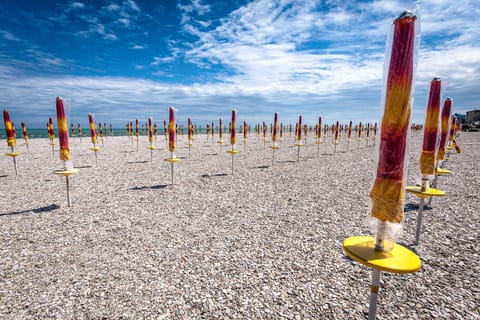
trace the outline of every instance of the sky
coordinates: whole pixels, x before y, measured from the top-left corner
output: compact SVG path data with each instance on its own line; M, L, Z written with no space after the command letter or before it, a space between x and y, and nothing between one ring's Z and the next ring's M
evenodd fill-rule
M480 108L480 31L478 24L480 9L479 0L372 1L328 0L324 1L304 0L184 0L178 1L112 0L44 1L30 0L1 0L0 5L0 108L9 110L13 122L25 121L29 128L44 128L49 116L55 118L55 100L58 95L67 101L69 121L87 126L89 113L93 113L97 121L111 123L116 127L124 127L126 123L135 119L146 120L150 116L159 123L168 118L168 106L175 106L177 120L184 123L189 116L195 124L203 124L222 117L228 120L232 108L238 109L237 122L258 123L262 121L272 122L274 112L279 112L279 122L295 123L301 113L305 122L314 124L321 115L326 123L354 121L372 122L381 120L383 109L381 105L387 36L391 32L393 20L405 9L413 10L419 18L419 40L412 122L423 124L430 80L435 77L442 77L443 97L451 96L454 102L453 112L461 113Z

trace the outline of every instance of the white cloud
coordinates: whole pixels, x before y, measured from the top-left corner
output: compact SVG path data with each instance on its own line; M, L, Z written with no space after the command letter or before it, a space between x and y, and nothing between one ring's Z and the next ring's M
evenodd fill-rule
M10 41L19 41L21 40L16 37L10 32L4 30L0 30L0 35L1 35L3 39Z
M113 32L109 31L107 31L104 25L100 23L95 25L92 24L88 29L83 31L77 32L78 35L85 37L91 37L92 35L96 35L101 37L103 39L112 41L114 40L118 40L118 37Z
M126 3L130 9L131 9L138 12L141 11L139 7L138 6L135 1L131 0L127 0Z
M85 4L80 2L75 2L71 4L70 7L72 9L81 9L85 8Z

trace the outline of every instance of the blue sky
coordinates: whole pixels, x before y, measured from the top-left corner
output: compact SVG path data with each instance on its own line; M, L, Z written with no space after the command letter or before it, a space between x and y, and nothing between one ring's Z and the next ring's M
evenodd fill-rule
M119 127L136 118L146 121L149 115L159 122L167 118L170 104L177 109L177 118L183 122L190 116L195 123L202 124L221 117L229 118L232 107L238 109L238 121L246 120L250 122L273 121L273 112L279 112L281 122L295 122L300 113L307 122L314 123L319 115L328 122L341 121L379 121L382 114L381 98L385 44L393 19L404 10L417 8L414 1L326 1L292 0L224 1L202 0L169 1L109 0L70 1L2 0L0 4L0 108L9 109L13 122L25 121L30 128L44 127L49 116L55 116L55 97L60 96L70 101L70 121L87 126L87 113L94 113L97 120ZM480 107L480 29L478 23L480 8L477 1L430 0L418 2L421 32L412 122L423 123L429 82L434 77L443 77L444 97L451 96L454 102L453 111L461 113Z

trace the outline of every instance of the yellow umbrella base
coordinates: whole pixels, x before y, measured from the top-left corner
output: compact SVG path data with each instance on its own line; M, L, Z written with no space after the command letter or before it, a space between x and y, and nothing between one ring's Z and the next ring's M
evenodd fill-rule
M73 174L77 174L79 171L79 169L73 168L74 169L64 170L66 169L60 170L55 170L53 173L57 175L68 176L72 175Z
M334 145L338 145L340 143L338 141L334 141L333 143Z
M280 148L277 146L272 146L271 149L276 150Z
M435 196L445 196L445 192L438 189L432 188L427 188L426 190L422 191L420 186L406 186L406 191L411 193L419 197L424 198Z
M451 173L450 170L439 168L437 168L435 172L436 175L447 175Z
M393 248L388 252L375 251L375 238L368 236L353 236L344 240L343 247L345 252L349 257L358 262L372 268L387 272L404 274L418 271L421 266L421 260L416 254L407 248L399 244L393 243Z
M322 141L317 141L314 143L318 144L322 144Z
M305 144L298 143L293 146L301 147Z
M22 153L18 152L10 152L12 153L7 153L4 155L8 156L13 157L13 158L18 156Z
M223 141L219 141L216 143L223 145L225 143Z
M239 151L237 150L228 150L227 153L234 155L239 153Z
M93 147L95 148L90 148L91 151L97 152L102 149L99 147Z
M147 149L154 150L158 149L154 146L147 146Z
M181 159L177 158L168 158L166 159L163 160L170 163L176 163L181 161Z

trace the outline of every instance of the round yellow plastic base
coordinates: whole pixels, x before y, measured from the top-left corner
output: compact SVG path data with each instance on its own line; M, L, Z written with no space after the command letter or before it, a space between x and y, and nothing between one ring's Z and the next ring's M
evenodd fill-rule
M21 153L19 152L10 152L12 153L7 153L5 154L6 156L15 157L19 156Z
M181 159L177 158L168 158L166 159L163 160L170 163L176 163L181 161Z
M158 149L154 146L147 146L147 149L153 150Z
M305 144L299 143L298 143L293 146L301 147Z
M280 148L277 146L271 146L271 149L276 150Z
M221 144L223 145L225 143L223 141L219 141L216 143Z
M391 251L385 252L375 251L375 238L368 236L355 236L344 239L343 247L346 254L354 260L369 267L387 272L404 274L405 273L412 273L418 271L421 266L421 260L414 252L398 244L394 243Z
M336 141L332 143L335 145L338 145L339 143L340 142Z
M432 188L427 188L426 190L422 191L420 186L406 186L406 191L411 193L419 197L424 198L435 196L445 196L445 192L438 189Z
M314 143L318 144L322 144L322 141L317 141Z
M239 151L237 150L228 150L227 153L234 155L239 153Z
M439 168L437 168L435 172L436 175L446 175L450 174L450 170Z
M69 176L73 174L77 174L79 171L79 169L72 168L74 169L64 170L66 169L60 170L55 170L53 173L57 175Z
M97 152L102 148L98 147L93 147L95 148L90 148L91 151Z

